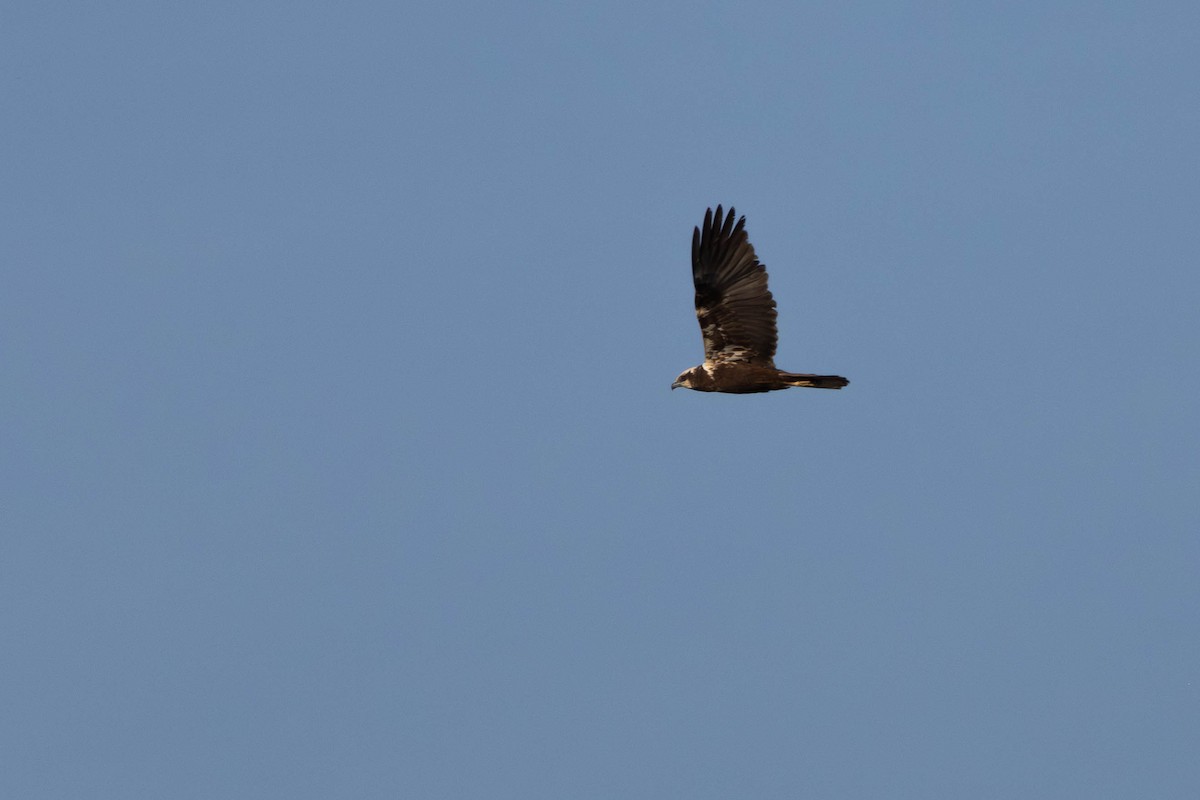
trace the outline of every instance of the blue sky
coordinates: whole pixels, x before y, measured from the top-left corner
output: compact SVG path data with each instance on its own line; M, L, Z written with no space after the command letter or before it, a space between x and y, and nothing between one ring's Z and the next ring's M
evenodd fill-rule
M3 556L0 560L0 794L10 797L817 798L1194 798L1200 790L1200 371L1200 160L1200 10L1193 3L506 3L121 3L10 5L1 23L0 350ZM780 367L849 376L848 389L727 396L668 390L674 376L702 359L690 288L690 231L717 202L743 212L780 309Z

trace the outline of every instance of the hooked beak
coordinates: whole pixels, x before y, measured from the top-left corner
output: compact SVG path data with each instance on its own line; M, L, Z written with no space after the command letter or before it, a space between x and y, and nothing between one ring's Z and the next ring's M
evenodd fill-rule
M671 390L678 388L683 385L678 381L674 381L671 386Z

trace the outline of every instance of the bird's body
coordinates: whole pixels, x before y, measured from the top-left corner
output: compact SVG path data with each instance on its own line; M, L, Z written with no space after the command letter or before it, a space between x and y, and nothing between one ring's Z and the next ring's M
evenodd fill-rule
M735 393L755 393L800 386L838 390L849 383L842 376L793 373L778 370L773 362L777 341L775 301L767 287L767 272L758 260L745 232L743 216L734 225L735 211L731 206L725 219L719 205L714 216L712 208L706 212L703 231L697 227L693 234L692 256L696 311L704 342L705 363L681 374L671 386L701 391Z
M701 365L681 374L674 385L699 391L734 393L757 393L794 387L806 387L839 389L848 384L847 380L839 376L819 375L786 372L770 367L747 364L719 364L711 367Z

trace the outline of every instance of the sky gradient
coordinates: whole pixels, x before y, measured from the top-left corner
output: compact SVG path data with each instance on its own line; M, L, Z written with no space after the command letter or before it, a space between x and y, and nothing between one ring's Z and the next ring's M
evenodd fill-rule
M1200 224L1200 7L1193 3L508 3L14 3L0 19L1 391L0 794L6 797L171 798L1193 798L1200 796ZM702 360L689 276L691 229L719 202L743 214L779 306L780 368L848 376L848 389L732 396L669 390L673 377Z

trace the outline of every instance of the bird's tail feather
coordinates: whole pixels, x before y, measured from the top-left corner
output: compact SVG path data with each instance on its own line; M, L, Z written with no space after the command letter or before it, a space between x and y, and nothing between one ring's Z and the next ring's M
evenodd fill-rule
M841 389L849 383L846 378L834 375L822 375L791 373L781 373L781 377L792 386L828 389Z

